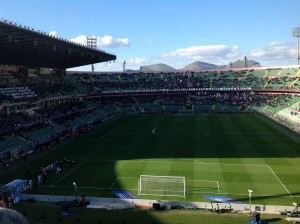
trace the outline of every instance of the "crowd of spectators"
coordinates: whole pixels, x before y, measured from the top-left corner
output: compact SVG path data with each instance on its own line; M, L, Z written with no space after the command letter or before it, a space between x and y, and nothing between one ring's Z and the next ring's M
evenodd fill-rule
M72 99L74 100L69 100L59 104L54 104L49 107L41 108L35 110L35 113L45 118L49 119L53 119L70 113L70 112L75 113L88 109L87 105L83 102L76 100Z
M282 89L299 88L299 81L295 82L299 77L290 75L278 76L262 76L252 72L248 73L242 70L241 71L211 72L194 72L178 73L180 72L150 73L126 74L122 73L110 74L98 74L93 75L85 73L81 73L69 75L65 78L59 75L38 75L38 78L25 78L20 74L14 73L7 75L0 76L2 79L11 81L0 82L0 87L21 86L27 86L38 95L38 99L45 99L54 95L60 96L71 95L79 92L77 88L79 84L86 87L84 94L98 94L106 90L120 90L143 89L159 89L196 88L237 88L246 87L272 89ZM0 101L4 102L13 100L10 96L0 95ZM75 83L70 80L74 76L78 77Z
M41 82L32 83L29 85L32 90L38 95L39 99L44 99L48 97L52 97L50 96L54 94L56 95L60 95L63 96L69 93L72 93L74 89L74 88L69 82L65 81L59 82L60 81L49 82L43 81L39 81Z
M288 94L257 94L253 92L212 92L206 97L194 98L192 99L196 99L193 104L206 104L210 105L211 104L218 104L218 103L226 105L249 106L253 106L260 107L266 105L268 105L272 107L282 106L283 107L287 106L287 103L292 99L292 95Z
M79 80L80 85L86 86L87 93L91 93L95 94L105 90L121 90L144 89L167 89L190 88L237 88L248 87L264 89L289 89L293 88L296 89L299 87L297 82L293 83L295 81L299 78L296 76L289 76L269 77L259 76L251 73L247 75L245 71L244 72L226 73L221 72L219 75L217 72L209 74L207 73L196 73L192 72L183 74L181 73L158 73L142 74L138 75L134 74L107 74L95 75L92 80L89 74L84 73L78 74L72 74L80 77ZM103 76L108 78L104 79Z
M23 113L10 113L12 114L6 115L4 114L0 115L0 128L1 126L0 135L0 139L3 139L3 136L7 135L11 135L16 134L21 132L19 131L27 130L31 128L34 124L39 122L39 118L35 116L28 116L27 114Z
M127 107L128 108L139 106L143 107L147 104L166 106L173 105L180 105L184 106L189 105L199 106L204 105L213 105L220 104L226 106L241 106L245 108L249 106L260 107L266 106L275 107L281 107L283 108L288 106L288 104L294 97L290 94L260 94L252 92L242 92L238 91L232 92L218 92L201 91L192 94L190 93L164 94L138 95L126 96L122 95L116 96L102 97L99 101L100 104L104 106L107 105L116 105L121 108Z
M0 93L0 104L4 103L8 103L13 101L13 97L8 95L3 95L5 94Z
M239 106L246 108L250 106L260 107L265 106L285 108L292 99L292 95L288 94L282 94L260 93L236 91L198 91L192 93L183 91L174 93L138 93L134 95L107 95L101 94L103 90L158 89L214 88L236 88L249 86L256 88L285 88L299 78L291 75L277 76L266 76L244 71L229 71L225 72L191 72L181 73L177 72L165 73L141 73L127 74L123 73L115 74L98 74L93 75L84 73L78 74L67 75L66 78L60 75L41 75L36 78L25 78L16 74L8 74L10 78L15 80L15 84L28 86L38 94L39 99L46 99L52 94L57 94L63 96L70 93L70 98L58 101L52 100L39 105L46 106L43 108L34 109L34 113L29 116L23 112L17 113L10 112L10 115L5 115L4 110L0 116L0 142L4 140L4 136L17 136L26 140L26 133L39 129L50 127L49 122L65 127L68 122L74 120L79 117L91 114L98 108L112 108L120 110L136 108L136 111L140 111L146 104L164 107L165 106L174 106L179 105L188 108L192 108L192 106L211 105L217 104ZM86 86L86 95L96 95L101 96L93 101L86 99L79 101L78 97L73 97L78 93L77 84ZM4 96L0 96L0 101L10 100ZM76 76L76 81L70 79L70 76ZM297 115L298 111L293 109L293 115ZM0 83L7 86L7 82Z

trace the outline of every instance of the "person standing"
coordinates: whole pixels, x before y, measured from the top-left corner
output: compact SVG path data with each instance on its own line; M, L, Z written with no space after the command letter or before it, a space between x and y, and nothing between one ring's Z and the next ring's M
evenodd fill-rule
M31 178L29 181L29 188L31 191L32 187L33 182Z

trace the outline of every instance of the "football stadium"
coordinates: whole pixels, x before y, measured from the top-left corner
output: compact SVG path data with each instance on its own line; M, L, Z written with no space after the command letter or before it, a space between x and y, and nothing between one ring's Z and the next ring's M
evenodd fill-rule
M247 67L247 60L242 68L232 68L166 71L97 72L93 70L87 72L67 71L68 68L115 61L118 56L93 47L81 44L6 20L0 20L0 103L1 113L0 152L1 158L0 177L0 197L2 206L19 212L31 223L250 223L282 223L299 222L298 209L300 202L300 66L256 67Z

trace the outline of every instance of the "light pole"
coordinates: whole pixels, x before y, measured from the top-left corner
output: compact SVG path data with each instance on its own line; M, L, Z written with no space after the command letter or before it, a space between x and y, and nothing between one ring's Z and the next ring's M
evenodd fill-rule
M77 205L77 183L75 182L73 182L73 184L75 192L75 202Z
M297 64L299 65L300 60L299 47L300 30L300 27L296 27L294 28L293 29L293 37L296 37L297 39Z
M97 37L93 35L89 36L87 38L87 47L94 49L97 49ZM94 72L94 64L92 64L91 67L93 74Z
M248 191L249 193L249 203L250 207L249 212L251 215L251 199L252 193L253 191L249 189Z

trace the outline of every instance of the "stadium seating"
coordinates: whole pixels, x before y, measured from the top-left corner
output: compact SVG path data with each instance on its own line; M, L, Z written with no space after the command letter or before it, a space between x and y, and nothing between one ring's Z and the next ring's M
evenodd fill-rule
M271 69L230 71L206 72L199 72L186 74L176 73L144 73L124 74L120 73L112 74L96 74L92 76L86 73L67 75L67 79L73 83L80 92L85 94L90 93L101 93L101 91L110 90L120 90L145 89L166 88L170 89L179 88L213 88L250 87L256 89L275 89L290 88L291 86L294 88L299 88L299 73L298 69Z
M291 122L299 124L300 116L300 97L289 91L293 90L299 93L300 85L300 68L278 68L274 69L227 70L186 72L146 72L124 73L70 73L65 76L57 75L39 75L37 80L20 74L8 72L1 72L0 79L0 102L4 107L4 112L10 113L6 116L0 116L0 124L4 127L0 134L0 152L7 152L14 148L21 150L22 146L29 145L42 144L70 130L79 130L87 125L101 122L116 115L130 113L170 113L175 114L193 111L193 113L234 113L249 112L254 113L259 112ZM30 100L34 106L30 116L24 114L24 109ZM47 126L43 126L44 122L48 122ZM12 103L18 104L13 106Z

